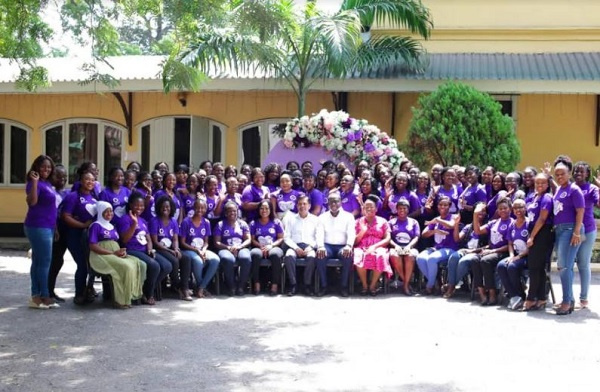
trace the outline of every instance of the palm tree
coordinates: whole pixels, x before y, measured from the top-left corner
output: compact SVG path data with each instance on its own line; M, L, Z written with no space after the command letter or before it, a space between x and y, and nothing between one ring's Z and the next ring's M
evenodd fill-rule
M369 31L373 23L384 23L391 28L404 28L428 39L432 23L428 9L418 0L344 0L339 10L331 15L318 10L315 1L307 1L305 7L298 7L293 0L232 0L228 6L224 27L202 26L198 29L197 39L180 52L171 57L170 64L181 64L170 68L183 70L164 76L165 90L186 85L176 80L189 69L196 69L205 74L212 72L222 72L239 76L254 74L283 79L290 85L298 99L298 117L304 115L306 95L315 81L329 77L341 78L359 73L388 67L403 62L405 66L417 70L421 68L423 49L417 41L409 37L391 36L374 36L363 42L361 32Z

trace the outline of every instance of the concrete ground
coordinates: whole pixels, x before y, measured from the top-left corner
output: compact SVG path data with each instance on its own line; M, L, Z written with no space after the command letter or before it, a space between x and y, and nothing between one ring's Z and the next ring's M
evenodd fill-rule
M449 302L441 298L407 297L392 294L375 298L353 298L259 297L201 299L190 303L167 298L154 307L144 306L117 311L99 301L83 309L69 301L58 310L34 310L27 308L30 261L20 252L4 252L0 253L0 391L164 391L390 391L556 391L561 390L596 391L599 384L597 372L600 367L600 286L600 274L593 275L589 308L564 317L555 316L550 307L544 312L512 312L500 307L482 307L471 303L464 294ZM74 262L68 260L59 279L57 294L72 298ZM562 292L556 276L553 272L554 288L559 299ZM580 294L577 281L574 293Z

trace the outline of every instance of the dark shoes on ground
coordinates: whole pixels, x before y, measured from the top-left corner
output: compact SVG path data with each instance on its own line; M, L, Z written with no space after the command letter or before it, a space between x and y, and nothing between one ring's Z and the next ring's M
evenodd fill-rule
M296 295L297 291L297 289L296 285L290 285L290 287L287 292L287 296L292 296Z

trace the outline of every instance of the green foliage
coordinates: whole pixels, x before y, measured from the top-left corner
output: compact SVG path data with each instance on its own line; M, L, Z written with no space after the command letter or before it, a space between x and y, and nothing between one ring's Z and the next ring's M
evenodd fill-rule
M363 43L360 34L362 28L368 23L385 21L392 27L406 27L426 38L432 25L429 13L419 0L366 0L344 1L340 9L332 14L325 14L317 9L314 2L308 1L303 8L297 7L292 0L231 0L219 25L200 25L194 39L183 45L181 51L176 51L176 57L183 63L192 67L198 67L203 73L220 72L240 75L260 71L267 76L286 80L298 98L298 116L303 116L306 94L314 82L327 77L343 78L351 74L371 71L397 64L402 59L408 67L418 67L422 64L418 61L423 51L421 45L410 37L372 37L370 41ZM163 78L169 84L169 75Z
M520 146L514 131L514 122L510 117L501 114L501 105L488 94L479 91L472 87L460 83L448 82L430 94L422 94L419 99L419 108L413 108L413 118L410 125L408 139L403 149L407 156L420 167L429 167L436 162L445 165L457 164L462 165L473 164L481 167L492 165L499 170L507 172L513 170L520 159Z

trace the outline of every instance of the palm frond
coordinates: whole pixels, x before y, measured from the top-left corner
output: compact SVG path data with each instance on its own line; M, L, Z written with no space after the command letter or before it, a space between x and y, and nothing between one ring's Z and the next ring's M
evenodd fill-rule
M391 36L374 36L366 43L360 47L351 72L363 74L367 72L374 75L377 71L387 69L393 72L422 72L427 65L427 61L424 50L419 42L409 37Z
M429 9L423 4L421 0L345 0L341 6L341 10L354 9L359 13L363 26L369 27L374 23L383 24L387 23L393 28L405 28L413 33L417 33L426 39L429 37L433 24Z
M173 56L171 56L162 63L162 72L163 88L165 93L178 90L185 91L199 91L202 84L208 80L208 77L200 70L198 68L189 66L179 61Z
M274 37L285 33L289 31L290 26L294 26L299 17L294 10L294 5L292 0L245 0L239 2L228 16L231 25L235 27L237 31L252 35L258 35L261 42L267 41Z

